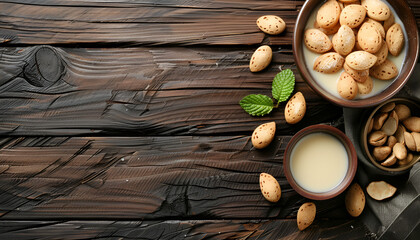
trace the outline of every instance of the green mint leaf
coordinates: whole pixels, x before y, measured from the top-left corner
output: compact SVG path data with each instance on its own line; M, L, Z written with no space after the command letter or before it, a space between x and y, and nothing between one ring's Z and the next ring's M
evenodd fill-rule
M268 114L272 111L274 104L273 105L273 100L269 97L265 95L257 94L250 94L252 95L245 96L239 103L242 108L248 113L253 116L262 116Z
M295 77L293 73L290 69L285 69L276 75L273 81L272 86L272 94L275 99L279 102L282 102L287 100L290 96L294 89L295 81Z

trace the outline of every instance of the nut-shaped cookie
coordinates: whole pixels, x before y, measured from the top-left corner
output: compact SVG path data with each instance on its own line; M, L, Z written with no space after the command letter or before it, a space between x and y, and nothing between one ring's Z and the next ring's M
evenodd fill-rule
M368 94L373 90L373 80L368 76L366 80L363 82L357 82L358 88L358 93L363 95Z
M334 52L330 52L322 55L317 58L314 63L313 69L318 72L325 73L333 73L337 72L342 69L345 59L339 54Z
M305 229L311 225L315 218L316 212L316 206L315 204L311 202L306 202L308 203L304 203L299 209L297 215L297 224L300 231L301 229L301 231Z
M371 133L370 133L368 137L368 141L370 145L375 146L380 146L384 145L384 144L387 140L387 136L384 132L380 131L375 131Z
M386 33L384 28L382 24L379 22L375 20L368 18L367 19L366 17L365 22L373 24L379 32L382 38L385 39L385 37Z
M403 121L404 126L409 130L413 132L420 132L420 117L412 116Z
M370 197L371 197L376 200L382 200L393 196L395 193L397 189L391 185L383 181L374 181L376 182L372 182L367 186L366 191Z
M388 117L381 128L381 132L382 131L388 136L394 135L397 130L399 122L399 120L397 114L393 110L389 115Z
M395 102L390 102L386 104L379 109L380 112L387 113L392 112L390 111L394 110L395 106L396 106Z
M383 42L383 38L381 37L380 33L377 29L373 23L366 22L365 21L360 28L357 36L359 45L361 46L363 50L370 53L374 53L378 52L381 47Z
M380 164L383 166L384 166L388 167L394 165L397 161L397 159L394 152L393 154L392 152L391 156L388 157L385 161Z
M355 28L362 24L365 18L366 14L366 10L363 6L354 4L346 6L343 10L340 16L340 24L349 26L351 28Z
M321 31L317 29L309 29L305 31L304 38L304 42L308 49L314 52L319 53L324 53L328 51L332 48L332 43L331 41L326 34Z
M349 26L346 25L342 25L339 29L337 33L333 36L332 41L333 47L335 51L341 55L345 56L349 54L353 49L355 44L355 36L352 30Z
M391 11L389 8L383 1L379 0L361 0L361 2L362 6L366 9L367 15L371 18L378 21L383 21L387 20L390 16L391 15Z
M266 199L267 200L271 202L278 202L281 196L281 188L277 180L271 175L267 173L261 173L260 176L259 180L260 184L260 188L261 192Z
M358 92L358 87L357 83L350 75L345 72L343 72L340 76L337 83L337 90L340 96L346 99L351 100L355 98L357 96Z
M303 118L305 114L306 110L306 102L304 97L302 93L301 92L297 92L293 97L291 97L285 107L284 112L285 119L287 123L291 124L295 124L301 121Z
M375 64L377 60L376 56L368 52L364 51L356 51L351 53L346 57L345 62L350 67L356 70L365 70L370 68Z
M381 64L387 60L388 54L388 46L385 41L384 39L382 42L381 48L374 54L377 58L377 60L374 66L380 65Z
M414 151L416 151L416 143L412 134L408 132L404 132L404 138L405 144L409 150Z
M365 197L364 193L362 189L358 183L353 183L349 188L346 193L345 198L345 203L346 209L351 216L355 217L359 216L362 212L364 208L365 204Z
M258 18L256 22L257 26L264 32L268 34L275 35L277 35L281 33L285 30L286 26L286 24L283 19L277 16L273 15L266 15Z
M344 63L343 67L345 71L346 72L356 81L362 83L366 81L369 75L369 71L368 69L364 70L356 70L350 67L349 67L347 63Z
M258 48L253 54L250 61L249 68L251 72L257 72L261 71L267 67L271 62L272 58L272 49L267 45L263 45Z
M341 11L340 7L337 1L335 0L329 0L323 4L319 9L317 13L316 20L320 27L327 29L333 27L338 23Z
M395 155L397 159L402 160L406 158L407 156L407 150L404 144L400 143L396 143L393 147L393 152Z
M403 125L399 124L397 130L394 135L397 140L397 142L399 142L405 144L404 134L406 131L405 127Z
M376 78L380 80L389 80L395 78L398 74L399 73L398 69L394 63L387 59L381 64L370 68L369 72L371 76Z
M398 142L395 136L389 136L387 142L387 146L391 147L391 148Z
M394 56L398 56L400 53L404 45L404 36L403 31L401 27L398 23L394 23L388 30L386 36L386 42L388 46L389 52Z
M420 152L420 133L417 132L413 132L411 133L413 137L416 144L416 151L419 152Z
M375 114L375 115L373 119L373 129L376 130L380 130L382 127L384 123L388 117L389 114L387 113L379 113Z
M388 157L392 150L392 148L388 146L379 146L374 148L372 154L373 152L373 155L377 161L382 161Z
M251 139L253 146L257 149L261 149L266 147L271 143L274 138L276 129L276 125L274 121L273 122L265 123L258 126L254 131L252 135Z
M406 119L411 116L411 111L409 107L403 104L397 104L395 107L394 111L396 112L400 121L404 121Z

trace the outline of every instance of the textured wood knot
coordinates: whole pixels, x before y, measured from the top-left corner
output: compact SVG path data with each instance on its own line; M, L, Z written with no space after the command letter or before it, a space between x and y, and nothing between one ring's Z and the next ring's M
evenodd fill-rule
M60 80L65 73L65 67L63 63L62 58L53 47L47 46L42 46L34 49L33 54L30 54L27 60L27 63L24 67L24 76L27 81L32 85L39 87L47 87L52 85L59 80Z

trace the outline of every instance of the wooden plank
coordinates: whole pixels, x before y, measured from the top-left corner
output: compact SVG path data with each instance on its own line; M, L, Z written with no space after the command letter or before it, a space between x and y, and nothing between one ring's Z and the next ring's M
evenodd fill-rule
M240 0L221 0L207 1L203 0L187 1L178 0L170 1L156 1L144 0L135 2L127 0L109 2L99 1L69 1L61 0L55 1L12 0L0 3L2 14L0 24L0 37L9 44L39 44L110 43L145 44L156 45L169 44L186 45L197 44L220 45L239 45L260 44L264 42L276 45L291 45L294 27L298 12L305 1L283 1L279 2L274 0L264 1ZM267 14L273 14L281 16L288 25L285 33L278 36L267 36L256 28L255 20L259 17ZM420 7L416 0L407 1L411 7L420 26Z
M282 161L284 150L291 136L277 136L272 144L262 151L253 149L249 136L215 137L175 137L94 137L72 138L65 137L9 138L2 138L0 142L0 211L1 219L130 219L178 219L182 218L205 219L289 218L296 216L296 212L300 205L308 200L297 194L289 185L282 171ZM276 177L282 187L282 199L277 203L270 203L263 198L259 188L259 176L260 172L267 172ZM345 219L350 217L345 210L343 195L333 199L316 202L318 216L322 218Z
M305 1L282 1L280 5L277 1L262 1L243 0L187 1L161 1L157 2L148 0L134 2L129 0L112 2L74 1L42 1L20 0L0 3L2 14L0 25L0 36L8 40L10 44L62 44L85 43L109 43L162 44L207 44L214 45L259 44L263 41L265 36L257 27L255 22L258 17L267 14L277 14L282 16L288 25L287 32L282 37L278 37L277 43L290 44L293 34L293 27L297 14L297 10Z
M356 239L368 239L371 233L367 229L360 221L352 220L316 220L313 225L304 231L300 232L297 228L295 220L253 220L249 221L239 220L190 220L186 221L173 220L169 221L0 221L0 239L7 239L21 240L32 239L60 239L64 237L69 240L92 239L165 239L171 240L176 239L244 239L250 240L255 239L278 239L282 240L291 239L347 239L351 240Z
M260 73L251 73L248 68L248 62L254 47L231 48L134 48L102 49L35 47L22 48L3 48L0 59L0 134L17 135L75 135L80 134L141 135L204 135L247 134L264 121L277 121L279 134L291 134L305 126L320 123L334 121L342 115L342 109L325 102L306 85L297 73L295 90L303 93L308 103L307 114L303 121L295 126L287 125L284 120L283 104L271 114L261 118L253 118L242 110L238 103L245 96L252 93L271 95L271 83L280 68L291 68L296 73L291 50L275 48L274 60L269 69Z

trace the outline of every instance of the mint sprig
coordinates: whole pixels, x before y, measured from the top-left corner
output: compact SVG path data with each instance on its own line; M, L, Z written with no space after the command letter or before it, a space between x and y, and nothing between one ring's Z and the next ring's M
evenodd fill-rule
M253 116L263 116L270 113L273 109L278 107L280 102L286 101L290 96L294 89L295 83L295 77L293 73L290 69L286 69L277 74L273 80L272 87L272 93L273 97L277 102L275 106L272 98L265 95L259 94L252 94L244 97L239 103L242 108L248 113Z
M290 96L294 89L295 81L295 77L293 73L290 69L286 69L277 74L274 79L272 85L272 93L273 97L279 102L282 102L287 100Z
M262 116L267 114L271 112L274 106L273 100L269 97L265 95L259 94L252 94L243 98L239 103L242 108L248 113L253 116Z

